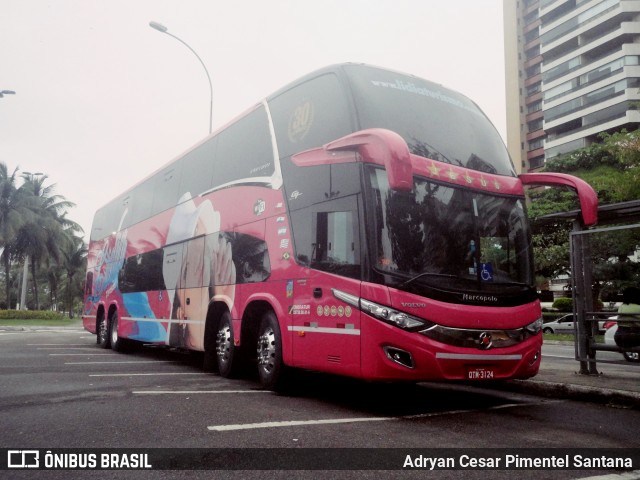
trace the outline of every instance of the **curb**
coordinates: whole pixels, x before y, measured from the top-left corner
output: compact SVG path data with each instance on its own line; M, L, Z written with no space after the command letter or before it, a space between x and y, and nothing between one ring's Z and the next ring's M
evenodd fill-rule
M82 331L84 330L81 324L80 325L64 326L0 326L0 332L4 331L15 332L37 331L50 330L57 330Z
M567 399L571 400L604 404L625 408L640 410L640 393L622 390L580 385L566 383L562 383L533 380L509 380L502 383L492 385L490 388L534 395L557 399Z

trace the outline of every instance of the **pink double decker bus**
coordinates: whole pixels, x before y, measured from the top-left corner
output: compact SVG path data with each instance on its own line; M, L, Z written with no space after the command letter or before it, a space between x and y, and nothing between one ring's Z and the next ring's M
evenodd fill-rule
M517 175L500 136L485 115L467 97L423 79L366 65L346 64L321 69L281 89L97 211L91 232L83 321L100 346L120 350L137 342L169 346L204 352L204 365L228 378L247 368L256 368L264 388L280 388L292 367L373 380L402 381L526 378L535 375L540 367L542 315L534 283L531 240L523 184L571 186L579 193L584 224L595 224L597 200L591 187L575 177L556 174Z

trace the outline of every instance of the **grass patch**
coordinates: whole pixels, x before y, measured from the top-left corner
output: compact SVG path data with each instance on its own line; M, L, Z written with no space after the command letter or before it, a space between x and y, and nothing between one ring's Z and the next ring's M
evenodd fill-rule
M575 341L575 335L571 334L552 334L544 333L543 339L546 341L548 340L563 341L574 343ZM594 337L595 342L600 343L604 342L604 335L599 335Z
M575 335L571 334L558 334L544 333L543 338L545 341L548 340L563 341L574 342Z
M49 319L38 319L34 318L32 319L0 319L0 326L16 326L20 327L25 326L51 326L55 327L66 326L72 326L81 323L81 320L77 318L71 319L67 318Z

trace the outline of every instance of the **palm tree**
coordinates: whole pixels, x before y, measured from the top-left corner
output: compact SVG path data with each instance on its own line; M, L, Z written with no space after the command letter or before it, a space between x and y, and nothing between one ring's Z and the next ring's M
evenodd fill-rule
M50 265L46 271L46 280L48 284L49 288L50 304L52 308L57 309L60 287L60 285L63 279L64 272L62 267L56 263L57 264Z
M76 293L74 290L74 278L78 273L83 274L86 269L88 248L83 239L76 236L72 236L71 241L66 244L62 251L62 260L61 265L66 274L67 281L65 298L66 302L65 308L69 314L70 319L72 317L73 305L73 299Z
M37 273L43 261L48 263L52 260L59 262L61 258L61 250L65 244L72 242L71 238L75 232L83 232L78 224L66 218L67 210L75 205L62 196L54 193L55 184L44 186L48 175L23 174L24 181L23 188L28 191L34 201L30 206L34 215L31 220L24 223L19 230L15 242L15 250L25 257L25 262L31 261L31 272L34 288L34 298L37 310L39 307Z
M11 174L5 162L0 162L0 248L2 248L2 257L5 273L5 283L7 303L9 303L10 295L10 269L12 258L17 252L12 247L15 239L21 227L33 217L31 207L33 203L28 191L23 185L19 187L16 184L18 167Z

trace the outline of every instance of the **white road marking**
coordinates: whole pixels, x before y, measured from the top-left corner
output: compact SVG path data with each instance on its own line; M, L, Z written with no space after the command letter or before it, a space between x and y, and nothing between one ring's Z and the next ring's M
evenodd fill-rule
M157 372L155 373L130 373L96 374L89 374L89 377L112 377L135 376L157 376L180 375L211 375L207 373L189 372Z
M106 361L72 362L65 362L64 365L86 365L107 364L145 364L152 363L156 364L161 363L179 363L181 362L153 360L148 361Z
M65 329L58 330L46 329L43 329L39 330L34 330L34 332L39 333L59 333L74 334L78 332L80 330L63 330Z
M36 344L27 344L27 346L35 346L39 347L52 346L56 346L77 347L88 347L87 343L77 344L56 343L40 343ZM96 347L92 347L90 348L94 348Z
M112 353L50 353L49 356L113 356L116 354Z
M266 390L228 390L188 391L182 391L160 390L157 391L133 391L132 394L145 395L150 395L181 394L179 395L188 394L234 394L257 393L273 393Z
M94 347L38 347L40 348L36 348L36 350L90 350L94 351L97 349Z
M640 476L640 470L635 470L637 471L633 471L617 474L607 474L599 476L585 477L578 477L582 480L637 480Z
M486 409L473 409L455 410L440 412L435 412L420 414L395 417L367 417L332 419L270 422L243 424L224 425L208 426L207 429L213 431L229 431L284 427L308 425L340 424L345 423L370 422L408 420L458 414L480 412L478 411L494 410L517 407L525 407L550 403L549 401L539 401L541 402L518 403L494 406ZM564 400L559 400L556 402L561 402Z
M209 426L207 430L218 431L226 431L251 429L268 428L285 427L305 425L341 424L344 423L369 422L376 422L393 420L397 420L399 417L367 417L363 418L354 418L332 419L315 420L293 421L266 422L262 423L243 424L227 425Z

